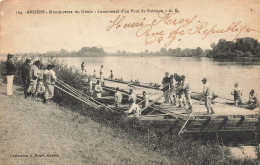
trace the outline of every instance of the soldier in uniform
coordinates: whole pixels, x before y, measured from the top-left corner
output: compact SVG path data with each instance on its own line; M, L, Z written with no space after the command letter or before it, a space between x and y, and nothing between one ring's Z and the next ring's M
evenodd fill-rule
M232 90L231 95L235 96L234 97L235 105L242 104L243 104L242 99L242 93L238 86L238 83L235 83L234 86L235 87L233 91Z
M169 73L167 72L166 71L165 76L162 81L163 87L163 92L165 100L164 102L167 103L169 102L169 93L171 92L168 92L169 88L170 90L171 80L169 76ZM166 93L167 91L168 93Z
M46 103L54 96L54 87L57 77L56 79L56 75L53 69L54 66L52 65L48 65L47 68L48 69L44 71L43 76L43 80L45 87L44 99L43 102Z
M28 95L29 90L28 92L28 90L30 85L31 80L30 77L30 69L31 61L30 59L26 59L25 63L22 65L21 70L21 76L24 89L24 95L26 99Z
M192 111L192 107L191 94L191 90L189 82L187 80L184 75L182 76L183 86L184 93L186 100L186 101L188 104L189 108L186 110L191 111Z
M207 113L213 114L215 113L212 107L211 103L212 99L212 95L213 95L212 91L210 87L210 84L208 83L206 78L203 78L202 81L203 85L204 83L203 90L203 96L205 99L205 106L207 109Z
M255 91L252 89L249 94L249 96L248 107L246 108L251 109L252 109L252 110L259 106L259 102L256 93L255 95Z

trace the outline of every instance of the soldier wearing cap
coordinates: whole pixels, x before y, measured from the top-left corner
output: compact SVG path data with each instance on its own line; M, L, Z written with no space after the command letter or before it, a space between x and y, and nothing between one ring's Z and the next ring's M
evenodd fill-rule
M189 108L186 110L188 110L192 111L192 104L191 97L190 93L191 95L191 90L190 85L188 81L183 74L182 78L183 84L183 89L186 100L186 101L188 104Z
M37 61L35 61L33 65L30 69L31 87L30 85L30 87L31 93L34 98L35 96L37 83L38 75L39 70L41 63L38 59Z
M235 87L231 93L231 95L235 96L234 97L235 105L242 104L243 103L242 100L242 93L238 86L238 83L235 83L234 86Z
M173 76L172 74L170 77L171 81L171 85L170 83L172 89L171 90L170 94L169 95L170 104L173 106L174 105L176 105L176 78L177 74L175 72Z
M185 105L184 96L183 81L182 76L178 75L177 75L176 79L177 83L176 88L176 93L178 100L179 105L178 108L181 108Z
M165 103L168 103L169 101L169 93L170 92L166 93L170 88L171 80L169 76L169 73L167 72L166 71L165 76L162 81L163 87L163 92L165 100Z
M7 95L9 96L13 95L13 81L16 68L16 67L13 60L13 56L12 54L8 54L7 56L6 67L6 71L7 87Z
M207 109L207 113L213 114L214 114L214 111L211 104L212 98L213 93L212 92L210 86L210 84L208 83L206 78L203 78L202 81L203 85L204 83L203 90L203 97L205 97L205 106ZM211 110L211 113L210 112Z
M43 102L46 103L47 103L49 99L51 99L54 95L54 87L56 79L57 79L56 76L55 72L53 70L54 65L48 65L47 68L48 69L43 72L43 80L45 87L44 99Z
M28 90L30 85L31 80L30 77L30 69L31 61L30 59L26 59L25 63L22 65L21 70L21 76L24 89L24 94L26 99L28 95L29 90L28 92Z
M38 95L43 95L45 91L45 87L43 81L43 76L44 70L48 69L45 67L47 66L45 66L42 64L41 64L39 69L38 72L38 76L36 90L35 96L38 97Z

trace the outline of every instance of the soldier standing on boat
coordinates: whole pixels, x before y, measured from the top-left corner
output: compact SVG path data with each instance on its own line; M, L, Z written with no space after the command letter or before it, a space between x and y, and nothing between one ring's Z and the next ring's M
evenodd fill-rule
M100 84L103 85L104 85L104 81L103 72L103 65L101 65L100 72Z
M85 67L85 63L83 61L81 65L82 75L84 75Z
M176 78L177 74L175 73L173 73L175 74L170 76L171 80L170 87L171 87L171 91L169 97L170 103L172 106L176 105Z
M205 107L207 108L207 112L208 114L211 110L211 113L209 114L214 114L214 112L211 104L212 98L213 93L212 92L210 86L210 84L208 83L206 78L203 78L202 81L204 85L203 88L203 96L205 99Z
M232 90L231 95L235 96L234 97L235 105L242 104L243 104L242 99L242 93L240 89L238 87L238 83L235 83L234 86L235 87L233 91Z
M109 78L107 78L112 80L113 78L113 71L111 69L110 73L111 71Z
M98 98L101 98L102 96L103 89L102 88L101 83L98 79L97 82L95 86L95 90L94 93L95 91L94 95Z
M128 101L130 102L131 98L135 104L136 102L137 96L136 95L133 91L133 89L130 89L129 92L129 96ZM132 103L130 103L130 104L131 104Z
M176 89L177 88L176 92L178 100L179 105L178 108L183 108L181 107L185 106L184 95L183 83L182 78L181 76L177 76L177 85Z
M168 89L169 91L170 87L171 80L169 76L168 78L169 74L167 71L165 74L165 76L162 81L163 87L163 92L165 100L164 102L167 103L169 102L169 94Z
M122 100L122 94L119 90L119 86L118 88L117 86L116 91L114 98L115 102L115 107L118 108L121 106Z
M143 91L142 102L142 108L145 108L147 105L148 107L149 101L147 98L146 91Z
M31 61L30 59L26 59L25 63L22 65L21 70L21 76L24 89L24 95L26 99L28 95L29 90L28 92L28 90L30 85L31 80L30 77L30 67Z
M191 94L191 90L189 82L187 80L183 74L182 78L183 84L183 88L186 100L186 101L188 104L189 108L187 109L188 111L192 111L192 107Z

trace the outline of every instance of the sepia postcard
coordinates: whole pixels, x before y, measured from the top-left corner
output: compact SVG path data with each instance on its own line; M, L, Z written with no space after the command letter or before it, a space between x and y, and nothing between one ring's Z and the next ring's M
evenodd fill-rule
M104 165L109 164L124 165L171 164L260 164L260 110L259 106L260 92L260 0L98 0L0 0L0 150L0 164L7 165L47 164Z

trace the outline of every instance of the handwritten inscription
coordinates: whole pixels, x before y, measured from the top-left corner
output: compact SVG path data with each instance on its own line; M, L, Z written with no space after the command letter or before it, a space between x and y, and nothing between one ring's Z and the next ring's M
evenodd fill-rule
M121 29L133 28L137 28L136 37L140 38L143 37L145 44L159 43L163 43L164 47L168 47L176 40L180 41L182 36L187 35L193 35L197 34L202 35L202 41L210 35L225 33L234 33L233 41L237 39L241 33L245 32L249 33L250 32L256 32L259 36L260 31L249 27L247 25L243 25L242 21L231 22L227 27L222 27L217 24L212 25L208 22L204 22L199 20L199 15L195 15L191 17L181 18L176 17L179 11L171 12L172 13L167 13L163 12L158 12L157 17L148 23L146 17L140 20L135 22L127 22L127 17L122 15L118 15L115 19L110 21L110 25L106 29L107 31ZM166 27L170 27L167 31L161 28L161 26Z

